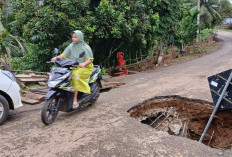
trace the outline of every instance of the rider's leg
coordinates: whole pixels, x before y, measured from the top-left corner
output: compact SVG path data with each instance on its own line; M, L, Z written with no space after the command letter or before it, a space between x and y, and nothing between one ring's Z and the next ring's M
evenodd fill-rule
M78 91L76 90L75 89L73 100L73 104L78 104L77 95L78 95Z

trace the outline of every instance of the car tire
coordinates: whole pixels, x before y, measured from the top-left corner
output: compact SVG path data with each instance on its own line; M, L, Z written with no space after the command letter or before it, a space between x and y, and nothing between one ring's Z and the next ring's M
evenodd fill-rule
M8 101L5 99L6 98L1 95L0 96L0 125L2 125L9 115L9 106Z

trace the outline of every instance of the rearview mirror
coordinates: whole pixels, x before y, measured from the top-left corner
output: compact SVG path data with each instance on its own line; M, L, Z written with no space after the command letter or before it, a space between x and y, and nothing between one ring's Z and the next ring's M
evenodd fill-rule
M58 55L58 49L56 47L54 50L55 55Z
M79 58L81 58L85 55L85 51L84 51L80 53Z

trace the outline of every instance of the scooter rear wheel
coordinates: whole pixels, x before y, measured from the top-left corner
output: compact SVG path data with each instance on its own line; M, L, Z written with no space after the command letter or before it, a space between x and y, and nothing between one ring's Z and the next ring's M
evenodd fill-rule
M47 100L46 99L44 103L43 103L41 115L42 122L46 125L48 125L54 122L58 114L59 110L58 103L59 101L54 97L52 98L51 98Z
M97 82L94 82L91 86L92 91L91 92L91 99L90 100L91 104L94 104L97 100L100 94L100 90L99 86Z

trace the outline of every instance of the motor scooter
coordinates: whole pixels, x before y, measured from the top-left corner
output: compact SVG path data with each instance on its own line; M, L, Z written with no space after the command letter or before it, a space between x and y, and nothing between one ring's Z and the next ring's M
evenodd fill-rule
M59 111L67 112L71 112L76 110L72 108L73 104L74 89L70 86L71 80L69 79L72 74L72 67L78 67L79 63L71 60L69 59L56 59L54 63L58 66L51 69L51 73L48 80L47 85L50 89L46 95L45 100L42 106L41 118L43 123L46 125L48 125L54 122L58 115ZM89 83L91 90L91 94L87 94L80 92L78 92L78 102L81 106L77 109L80 110L87 107L88 106L93 104L98 98L100 94L101 80L100 74L101 70L100 66L95 64L92 73L90 77ZM85 54L85 52L82 52L79 56L79 58L83 57ZM55 49L55 53L57 56L58 52L58 49ZM51 62L46 62L49 63L53 63Z

